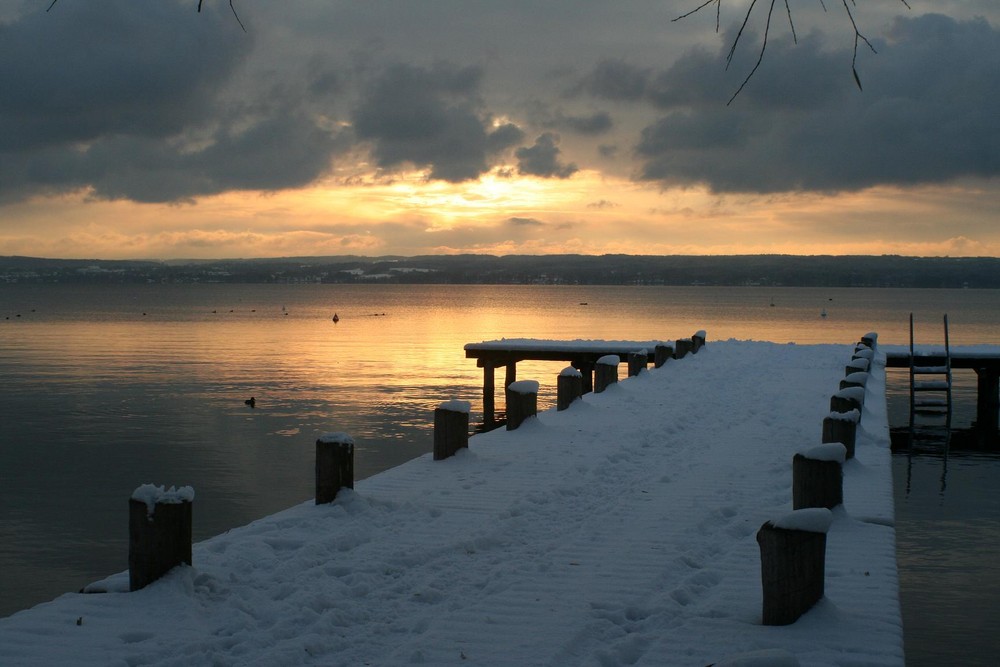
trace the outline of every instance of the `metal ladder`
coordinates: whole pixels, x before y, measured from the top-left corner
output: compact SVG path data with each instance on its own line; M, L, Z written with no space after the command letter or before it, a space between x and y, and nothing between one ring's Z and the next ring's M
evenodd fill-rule
M945 418L944 426L949 427L952 413L952 375L947 314L943 316L944 336L944 349L943 354L939 351L928 353L916 353L914 347L914 317L910 312L910 428L916 426L918 416Z

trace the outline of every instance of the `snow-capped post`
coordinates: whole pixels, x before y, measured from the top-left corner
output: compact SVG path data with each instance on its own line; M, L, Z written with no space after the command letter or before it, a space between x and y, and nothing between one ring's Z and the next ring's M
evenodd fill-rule
M516 430L527 418L537 415L537 398L539 382L531 380L523 380L509 384L506 389L506 399L507 419L506 430Z
M861 342L873 350L876 349L877 345L878 334L875 332L870 332L861 337Z
M867 372L869 369L869 360L862 358L854 358L845 366L845 377L857 372Z
M195 491L189 486L166 489L162 486L144 484L134 490L129 501L129 590L134 591L141 589L160 578L176 566L183 564L192 565L192 505Z
M648 361L648 353L646 349L640 349L629 353L627 357L628 371L628 377L633 377L638 375L642 370L646 369Z
M620 360L618 355L613 354L600 357L596 363L595 370L594 393L601 393L609 386L618 382L618 367Z
M663 366L669 358L673 358L674 352L673 346L662 344L657 344L654 349L654 367L659 368Z
M822 433L822 443L842 443L846 449L846 459L854 458L857 427L860 417L860 412L856 410L845 412L832 412L823 420Z
M864 345L859 344L856 348L852 356L852 359L867 359L870 363L874 356L874 351L870 348Z
M864 388L867 383L869 375L867 372L856 372L848 375L843 379L840 382L839 388L842 390L851 387L859 387Z
M582 396L583 392L583 380L582 373L577 369L572 366L568 366L561 371L557 379L557 411L561 411L566 409L578 398Z
M859 412L863 409L865 397L865 390L860 387L851 387L840 390L831 396L830 407L830 412L848 412L852 410L858 410Z
M354 442L350 435L340 432L332 432L321 435L316 442L315 471L315 501L316 505L332 502L341 488L354 488Z
M814 446L795 454L793 458L793 510L814 507L823 507L831 509L843 503L843 475L842 466L846 458L846 447L840 442Z
M693 352L693 341L689 337L684 339L677 339L675 343L674 357L677 359L681 359L689 353Z
M440 404L434 411L433 460L441 460L453 456L459 449L468 447L469 433L469 425L471 405L468 401L450 400Z
M705 345L706 341L707 334L705 330L700 330L693 334L691 339L693 344L691 352L696 353Z
M825 585L825 562L826 534L834 517L828 508L807 508L794 511L776 520L765 522L755 536L760 548L763 597L763 624L768 625L787 625L793 623L823 597Z

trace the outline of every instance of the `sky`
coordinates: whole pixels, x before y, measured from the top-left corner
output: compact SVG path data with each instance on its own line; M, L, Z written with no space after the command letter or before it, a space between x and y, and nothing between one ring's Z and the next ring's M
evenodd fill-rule
M122 259L220 258L311 255L530 254L743 254L748 253L1000 256L1000 4L986 0L872 0L797 3L775 4L761 65L740 91L760 54L769 5L757 4L726 66L749 2L721 2L674 22L701 3L671 0L508 0L304 0L290 4L240 0L205 0L200 14L195 0L59 2L9 1L0 6L0 255ZM852 71L855 37L847 5L862 36L856 52L857 87Z

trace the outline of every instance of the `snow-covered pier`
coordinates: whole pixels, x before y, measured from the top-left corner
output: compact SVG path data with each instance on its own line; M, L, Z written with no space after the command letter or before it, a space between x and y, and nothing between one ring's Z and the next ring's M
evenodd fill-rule
M581 372L583 381L583 392L593 392L595 367L601 358L609 356L618 356L621 363L629 363L630 376L649 365L659 367L669 358L683 357L689 352L696 352L705 344L706 332L701 329L690 337L676 340L662 341L505 339L468 344L464 346L466 357L476 359L478 367L483 368L483 420L485 425L489 426L495 423L495 369L505 368L505 388L517 381L517 363L525 360L565 361Z
M816 447L854 346L724 341L710 344L692 359L673 361L575 401L566 411L544 411L512 431L497 430L475 436L454 456L436 462L429 454L359 482L326 505L309 501L193 546L193 563L132 594L124 572L94 586L108 594L70 594L0 621L0 664L23 665L657 665L904 665L895 555L890 449L885 400L884 354L874 355L852 457L843 464L843 504L834 508L826 542L824 598L790 626L769 626L762 623L761 558L755 535L763 523L791 511L794 454Z

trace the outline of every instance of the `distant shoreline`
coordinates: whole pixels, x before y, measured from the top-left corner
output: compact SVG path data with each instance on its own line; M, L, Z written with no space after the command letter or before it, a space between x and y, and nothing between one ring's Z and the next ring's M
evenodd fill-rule
M674 255L664 256L642 255L435 255L410 257L365 257L353 256L161 261L137 260L63 259L0 256L0 283L37 284L66 283L77 284L208 283L289 284L310 283L357 284L636 285L803 287L957 288L1000 289L1000 258L980 257L829 256L757 255L715 256Z

